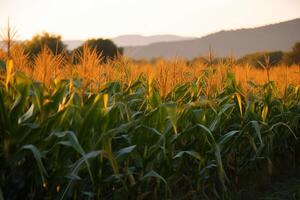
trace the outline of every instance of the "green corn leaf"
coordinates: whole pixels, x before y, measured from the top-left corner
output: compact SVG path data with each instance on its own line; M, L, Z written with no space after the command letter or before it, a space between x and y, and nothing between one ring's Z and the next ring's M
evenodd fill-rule
M68 191L71 186L72 182L76 180L80 180L81 179L78 175L78 173L81 168L83 164L88 162L88 160L96 157L102 153L102 151L93 151L88 153L87 153L83 155L80 159L75 162L72 166L71 172L68 174L67 178L71 179L70 180L67 186L62 194L60 198L61 200L64 199ZM91 180L93 180L92 178Z
M66 137L68 139L67 143L63 143L65 144L68 144L68 146L72 146L79 154L84 155L85 153L78 140L77 137L74 132L70 131L65 131L63 132L54 132L45 140L48 140L54 136L59 137L57 138L62 138Z
M52 137L55 136L59 138L61 138L65 137L69 140L65 141L61 141L56 144L59 144L67 146L71 146L83 157L81 158L85 158L86 153L85 152L81 145L79 143L77 137L74 132L70 131L65 131L63 132L55 132L50 135L47 140ZM93 183L93 178L92 173L90 167L90 165L87 159L84 159L84 161L87 167L90 177L90 178Z
M123 148L116 152L116 157L117 159L122 156L126 155L132 152L136 147L136 145L134 145L127 147Z
M261 134L260 127L257 121L251 121L251 123L259 140L261 145L263 145L263 142Z
M48 175L46 170L42 162L42 157L43 157L41 152L36 148L37 147L31 144L28 145L24 145L22 148L22 149L29 150L31 151L36 161L37 165L39 169L43 184L43 185L47 184L45 179L45 175L47 177Z
M177 105L174 103L168 103L170 104L165 104L164 107L165 108L168 115L168 119L169 118L174 130L175 134L177 134Z
M200 156L200 154L194 151L180 151L180 152L176 154L173 158L173 159L180 158L185 154L186 154L200 161L201 161L205 160Z
M21 124L25 122L27 120L32 117L34 109L34 104L32 104L25 114L21 116L18 120L18 123Z
M220 146L221 147L227 144L227 142L232 141L236 134L240 132L241 131L235 130L234 131L230 131L221 137L221 139L219 143L218 143Z
M160 180L167 185L167 181L160 175L156 172L156 171L152 170L150 171L145 175L144 175L142 179L145 179L151 177L156 178Z

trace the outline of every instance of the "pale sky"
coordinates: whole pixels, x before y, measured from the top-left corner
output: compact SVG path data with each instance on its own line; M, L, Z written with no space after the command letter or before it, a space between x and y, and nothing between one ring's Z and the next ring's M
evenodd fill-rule
M12 25L18 30L17 39L29 39L35 34L45 31L62 35L63 39L82 39L103 37L106 38L127 34L155 35L156 34L172 34L184 36L193 36L200 37L210 33L222 30L253 27L284 21L296 18L300 18L300 0L146 0L37 0L0 0L0 26L2 30L6 26L8 15Z

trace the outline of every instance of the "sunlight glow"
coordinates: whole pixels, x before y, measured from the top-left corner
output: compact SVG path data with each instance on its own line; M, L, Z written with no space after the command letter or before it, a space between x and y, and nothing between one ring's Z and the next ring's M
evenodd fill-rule
M300 17L300 0L266 0L262 1L256 0L189 0L185 1L177 0L152 0L150 1L142 0L36 0L0 0L0 27L3 28L6 24L8 16L12 24L18 31L18 39L29 39L36 33L45 31L62 35L64 39L84 39L94 37L112 37L125 34L140 34L144 35L165 34L173 34L185 36L194 36L199 37L219 30L243 28L258 26L296 18Z

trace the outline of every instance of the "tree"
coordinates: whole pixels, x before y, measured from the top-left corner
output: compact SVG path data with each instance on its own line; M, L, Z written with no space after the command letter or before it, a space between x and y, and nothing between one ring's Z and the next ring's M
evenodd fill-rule
M82 52L83 50L83 46L87 45L90 49L94 49L97 53L103 60L105 62L109 60L115 59L118 55L122 55L123 54L123 50L122 48L118 48L111 40L105 39L92 39L88 40L82 45L73 51L77 52L76 51Z
M300 43L298 42L299 43L295 43L293 47L291 52L287 52L284 56L284 60L283 58L285 64L289 65L296 64L300 64Z
M24 47L26 53L28 53L30 58L34 57L35 56L40 53L45 46L55 55L63 53L65 50L66 52L66 47L63 43L61 39L61 36L47 33L44 33L40 35L35 35L30 41L26 41L23 43L23 47Z

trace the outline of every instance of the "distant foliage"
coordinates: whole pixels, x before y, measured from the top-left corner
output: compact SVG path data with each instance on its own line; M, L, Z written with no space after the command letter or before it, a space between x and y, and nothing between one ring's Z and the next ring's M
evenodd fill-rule
M300 43L298 42L299 43L295 43L292 49L292 51L288 52L277 51L271 52L258 52L246 55L240 59L238 61L239 64L243 63L247 63L253 66L257 67L261 67L261 65L266 65L267 63L266 64L267 60L269 62L269 66L273 66L281 64L283 65L287 65L300 64Z
M206 58L202 56L199 56L195 58L190 61L190 64L194 66L201 65L207 65L209 62L207 58L206 60Z
M251 54L246 55L240 59L239 58L238 63L247 63L253 66L257 67L261 67L261 65L268 65L272 66L280 64L283 58L284 53L281 51L277 51L273 52L259 52ZM269 63L266 63L268 59L266 58L269 58Z
M61 39L61 36L47 33L42 33L44 34L34 36L31 40L27 41L26 40L23 44L26 53L28 53L31 58L32 58L41 52L42 50L45 46L55 55L57 55L63 53L65 50L66 52L66 47L63 43Z
M104 62L115 59L118 55L122 55L123 53L123 48L118 48L116 44L114 44L114 42L108 39L92 39L88 40L81 46L74 50L76 52L81 52L83 51L83 47L86 45L91 49L96 50L97 54L101 57Z
M287 52L284 56L283 60L285 64L289 65L296 64L300 64L300 42L296 43L293 47L291 52Z

